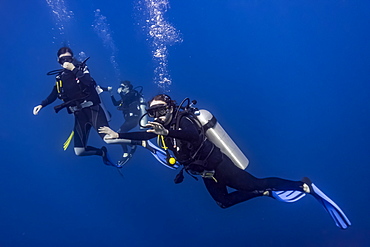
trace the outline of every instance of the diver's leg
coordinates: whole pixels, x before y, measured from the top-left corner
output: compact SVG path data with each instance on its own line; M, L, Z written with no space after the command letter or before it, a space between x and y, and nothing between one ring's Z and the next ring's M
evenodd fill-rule
M75 127L75 132L81 137L75 139L75 153L80 156L84 156L97 155L102 157L104 164L112 166L116 166L112 161L111 163L107 153L107 149L104 145L101 149L90 146L87 146L87 142L89 133L92 126L97 130L99 127L108 126L108 122L104 111L99 105L97 106L85 108L75 114L76 118ZM105 134L98 134L103 138Z
M105 126L109 127L109 124L104 111L102 107L100 105L96 105L96 106L89 107L89 111L90 119L92 125L97 132L100 127L104 127ZM98 133L101 138L104 139L105 134L101 133Z
M137 115L130 115L133 113L127 113L129 114L124 114L124 118L125 120L123 124L121 126L117 132L120 133L126 133L133 129L134 128L138 125L138 119L139 119ZM122 146L124 153L128 153L128 149L127 144L122 144Z
M123 151L123 155L127 154L128 156L128 145L123 143L121 145ZM125 133L125 132L121 130L125 128L125 123L127 122L124 122L121 126L119 130L116 132L121 133Z
M127 114L123 114L124 121L123 123L117 131L119 133L125 133L129 131L130 130L127 126L126 128L128 122L128 118L126 118ZM128 145L124 143L121 143L121 145L123 152L123 157L129 156L128 155Z
M87 146L87 141L91 126L88 122L87 115L81 112L76 112L75 114L74 139L74 150L76 155L81 156L86 156L97 155L102 156L103 153L101 149L95 148L96 147Z
M274 177L260 179L255 177L249 173L235 166L229 158L225 155L222 163L217 167L215 177L219 176L225 183L228 186L238 190L249 191L283 191L290 190L303 191L303 181L295 181Z
M263 193L255 191L252 192L248 191L236 191L229 193L227 189L227 186L221 181L217 181L217 182L212 179L208 178L203 178L204 183L209 193L216 202L221 208L227 208L234 205L248 200L263 195Z
M137 115L134 115L130 116L130 114L125 114L125 121L121 126L119 130L120 133L125 133L136 127L138 125L138 121L139 119Z
M132 114L133 113L127 113L129 114L124 114L125 122L123 123L118 131L120 133L126 133L132 129L137 126L138 123L137 116ZM122 166L128 162L133 156L133 155L136 150L136 145L126 144L121 144L121 145L123 152L122 157L118 163L121 167ZM129 149L130 146L130 151Z

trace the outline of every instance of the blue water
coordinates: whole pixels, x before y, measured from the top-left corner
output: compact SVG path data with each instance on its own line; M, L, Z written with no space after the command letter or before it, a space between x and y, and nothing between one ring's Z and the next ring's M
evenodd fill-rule
M170 1L170 7L163 15L164 20L176 30L176 40L161 40L166 48L164 70L171 83L159 84L158 59L153 58L154 40L147 32L145 2L131 1L50 1L64 6L74 14L56 19L51 7L45 0L33 1L3 1L0 8L1 56L1 109L0 228L0 246L190 246L370 246L369 185L370 141L370 26L370 1L318 1L206 0ZM187 97L198 100L198 106L211 110L251 161L247 170L258 177L275 176L297 180L307 175L344 210L354 225L347 230L340 230L320 204L308 196L293 204L286 204L267 198L258 198L224 210L219 208L209 196L202 183L189 177L181 184L174 185L173 178L178 173L158 164L145 149L138 149L133 159L122 169L123 177L113 168L104 166L99 157L76 157L71 148L63 152L62 145L73 127L73 118L64 112L55 115L52 105L44 109L36 117L31 110L49 94L55 80L45 73L59 67L56 61L56 51L65 44L69 44L75 53L91 57L87 64L98 84L117 86L119 77L143 87L147 99L166 89L178 102ZM113 114L112 127L119 128L123 117L110 103L108 95L103 95L106 105ZM97 9L106 18L105 35L101 35L94 27ZM91 145L104 145L95 133L91 133ZM113 157L120 157L120 147L109 146Z

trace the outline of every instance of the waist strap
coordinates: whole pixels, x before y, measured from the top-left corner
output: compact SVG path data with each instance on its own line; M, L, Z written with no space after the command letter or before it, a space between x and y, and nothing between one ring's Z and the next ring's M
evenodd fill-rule
M93 102L91 101L85 101L87 100L84 101L81 103L75 106L69 106L69 110L73 113L82 109L85 108L92 106L93 106Z
M199 175L204 178L213 179L216 183L217 181L215 177L214 178L215 170L205 170L201 172L198 172L190 170L189 172L194 175Z

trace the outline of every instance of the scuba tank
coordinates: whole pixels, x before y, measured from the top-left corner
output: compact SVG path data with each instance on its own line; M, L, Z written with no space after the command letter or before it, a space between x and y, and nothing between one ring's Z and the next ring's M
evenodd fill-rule
M205 130L205 134L208 139L219 148L221 149L222 153L228 156L237 167L244 170L248 166L249 162L247 158L222 127L218 122L216 118L207 110L201 109L202 110L197 110L193 113L197 118Z
M139 124L140 128L140 129L144 129L147 127L143 127L148 123L148 117L146 113L146 104L145 100L141 95L140 100L140 114L141 116Z

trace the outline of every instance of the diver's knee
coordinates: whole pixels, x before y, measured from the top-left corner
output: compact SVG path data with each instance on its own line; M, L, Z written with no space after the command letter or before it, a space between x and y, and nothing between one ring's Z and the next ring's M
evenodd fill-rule
M81 147L75 147L74 149L75 155L80 156L85 152L85 148Z

